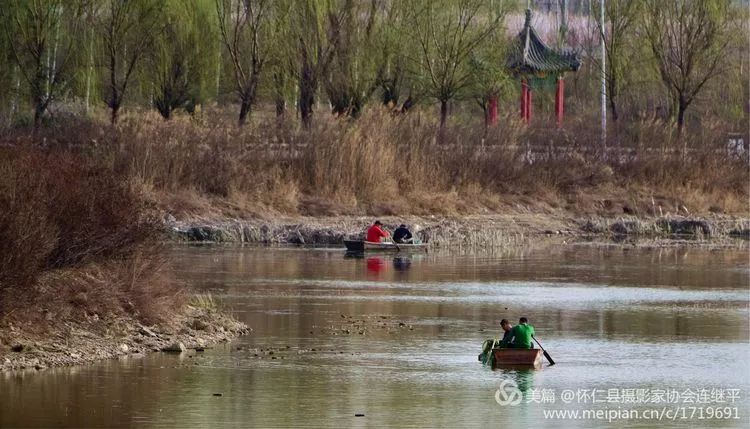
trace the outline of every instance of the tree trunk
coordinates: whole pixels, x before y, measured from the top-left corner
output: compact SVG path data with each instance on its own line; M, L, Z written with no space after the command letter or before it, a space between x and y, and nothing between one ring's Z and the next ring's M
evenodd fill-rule
M277 96L275 100L275 108L276 116L280 118L284 116L286 109L286 103L283 97L281 97Z
M678 134L679 135L681 135L683 129L685 112L687 108L687 103L686 103L682 100L680 100L678 104L677 122Z
M616 100L618 96L617 87L617 81L615 77L610 72L610 77L607 81L607 92L611 114L612 119L615 123L619 118L619 113L617 108L617 104Z
M119 103L113 103L115 104L110 104L111 108L111 113L110 117L111 125L116 125L117 122L119 118L119 109L120 107Z
M311 124L313 111L313 107L315 100L315 81L311 67L305 63L302 68L299 84L299 106L302 122L304 126L309 128Z
M252 102L246 97L241 98L241 106L239 114L238 124L241 128L247 122L247 118L251 111L251 106Z
M255 102L256 98L257 88L259 80L259 76L256 72L251 78L247 85L240 93L241 106L239 115L238 124L240 127L245 124L252 110L252 106Z
M42 119L44 112L44 107L37 103L35 107L33 125L33 127L35 131L40 127Z
M617 122L619 118L619 114L616 101L614 97L610 94L609 100L611 115L613 122Z
M286 108L286 100L285 102L283 87L284 89L284 78L281 73L276 72L273 76L274 84L274 88L275 92L274 97L276 116L280 118L284 116Z
M442 128L446 125L448 112L448 101L446 100L441 100L440 103L440 128Z
M385 106L392 108L398 106L399 94L397 85L396 78L391 78L389 79L384 79L381 85L383 92L382 101Z

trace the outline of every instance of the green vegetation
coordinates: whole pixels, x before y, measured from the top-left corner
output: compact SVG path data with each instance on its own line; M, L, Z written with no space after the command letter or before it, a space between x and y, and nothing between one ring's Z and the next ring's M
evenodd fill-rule
M452 0L399 2L390 0L200 0L178 1L130 0L4 0L0 18L0 55L5 66L0 69L0 117L5 127L33 123L35 127L66 114L88 115L107 106L114 124L123 108L138 112L152 107L169 120L175 111L196 115L211 124L219 119L205 113L215 106L227 107L237 103L239 123L244 125L256 110L262 115L272 103L279 118L293 105L301 122L309 127L315 111L356 118L381 102L404 111L416 107L439 111L439 122L445 126L451 114L463 122L485 108L488 98L499 97L500 112L516 112L519 82L504 69L504 52L518 30L524 2L511 0ZM566 45L582 53L584 68L569 77L568 115L594 120L598 103L599 49L601 30L606 34L607 84L611 117L617 122L633 123L646 118L696 129L719 126L732 131L745 131L747 118L747 8L731 0L606 1L605 23L598 22L598 2L570 0L566 29L557 32L557 16L535 7L534 25L551 46ZM546 125L553 104L551 91L538 90L535 95L536 111L541 111L537 126ZM613 141L623 137L617 132L610 133Z

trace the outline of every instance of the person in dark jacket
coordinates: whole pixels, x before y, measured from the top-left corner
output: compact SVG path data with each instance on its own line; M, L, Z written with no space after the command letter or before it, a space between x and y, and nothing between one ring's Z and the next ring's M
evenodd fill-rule
M511 341L513 337L512 331L513 325L506 319L501 319L500 325L503 331L503 337L500 343L499 348L506 348L510 347Z
M405 244L408 243L412 243L413 239L412 233L409 230L405 224L401 224L393 233L393 239L395 243L401 243Z

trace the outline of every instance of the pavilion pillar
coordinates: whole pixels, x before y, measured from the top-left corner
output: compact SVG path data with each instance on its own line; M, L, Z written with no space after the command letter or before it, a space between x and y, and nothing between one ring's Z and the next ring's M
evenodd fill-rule
M498 97L493 95L490 99L488 104L487 121L490 126L497 124L498 108Z
M558 128L562 127L563 120L564 114L564 81L561 75L557 80L556 90L555 105L556 123Z
M527 86L526 95L526 118L525 120L527 124L530 124L532 117L532 105L533 107L532 98L532 92L531 88Z

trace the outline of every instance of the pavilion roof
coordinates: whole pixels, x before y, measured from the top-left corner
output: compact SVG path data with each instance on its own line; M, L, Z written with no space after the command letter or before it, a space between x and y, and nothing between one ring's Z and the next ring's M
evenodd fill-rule
M516 38L509 52L506 65L514 74L559 73L570 71L577 71L581 65L581 60L577 53L571 50L558 51L547 46L541 39L531 25L531 10L527 8L524 26Z

